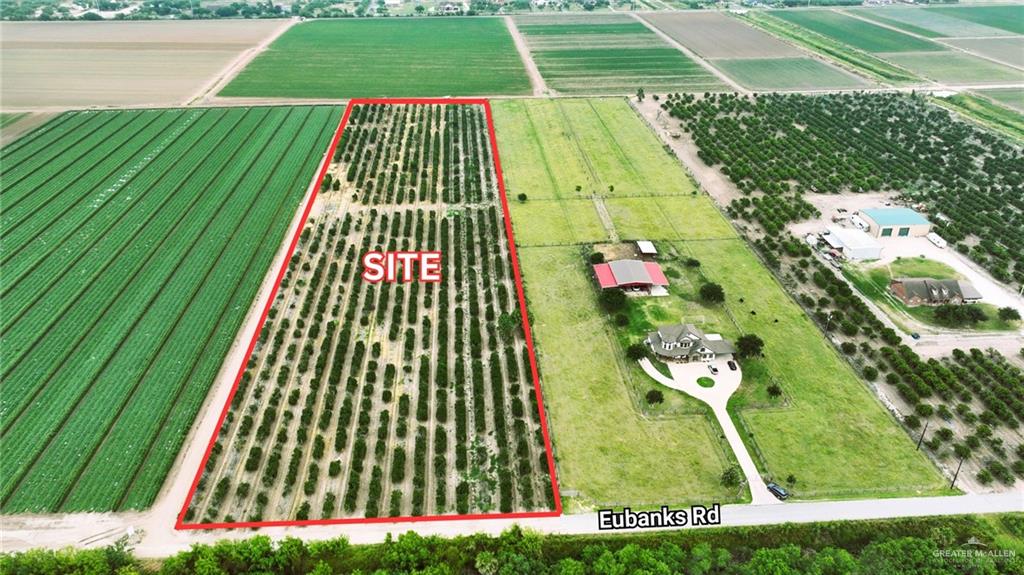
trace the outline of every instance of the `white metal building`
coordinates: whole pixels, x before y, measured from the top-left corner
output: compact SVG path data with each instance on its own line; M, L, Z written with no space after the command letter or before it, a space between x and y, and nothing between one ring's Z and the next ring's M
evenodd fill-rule
M871 260L881 258L882 245L865 232L855 229L835 227L829 227L827 233L821 237L828 245L842 253L845 258L852 260Z

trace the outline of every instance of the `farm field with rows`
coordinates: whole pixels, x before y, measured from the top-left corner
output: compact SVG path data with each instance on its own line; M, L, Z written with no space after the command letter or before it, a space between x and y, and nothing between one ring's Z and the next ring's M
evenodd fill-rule
M63 22L0 22L0 51L4 64L0 74L0 98L5 109L16 108L146 105L180 105L194 97L237 57L256 46L287 23L282 20L245 20Z
M183 518L186 524L498 513L553 510L554 488L515 285L514 269L482 105L367 105L355 106L320 192L231 403ZM361 278L361 255L370 251L425 251L442 253L442 280L438 283L371 283Z
M861 20L849 15L829 10L780 10L769 12L772 16L785 20L837 41L871 53L942 51L943 47L935 43Z
M0 328L4 352L0 365L0 438L6 447L0 482L0 500L4 513L34 511L99 511L145 508L153 501L248 309L336 126L340 110L332 107L298 107L81 112L66 113L4 148L0 256L5 271L0 287L5 309Z
M249 64L219 95L233 97L327 98L471 95L514 95L531 93L530 82L503 19L481 18L351 19L308 21L292 27Z
M640 22L626 15L602 15L598 16L524 16L515 18L516 26L524 37L540 73L549 87L564 94L626 94L635 92L638 86L648 90L698 92L723 90L724 86L714 75L671 45L665 42Z
M713 60L712 64L744 87L760 91L785 90L848 89L868 87L870 83L839 68L810 57L797 57L795 58L771 58L725 59Z
M966 18L958 17L957 14L965 15L981 7L960 8L950 14L933 8L909 7L900 6L881 9L849 9L849 13L866 18L915 34L929 38L984 37L1006 36L1013 33L998 27L974 22ZM1016 17L1024 17L1024 12Z

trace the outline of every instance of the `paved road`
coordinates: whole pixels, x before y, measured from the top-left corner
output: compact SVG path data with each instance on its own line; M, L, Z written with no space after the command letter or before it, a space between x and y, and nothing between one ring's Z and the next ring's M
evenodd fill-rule
M107 545L131 529L145 531L134 547L138 556L150 558L164 557L187 549L195 543L212 543L220 539L249 537L255 533L250 530L219 530L210 532L174 531L169 522L154 525L154 518L148 514L81 514L65 516L4 517L0 551L17 551L32 547L62 548L67 546L94 547ZM1024 512L1024 489L998 494L843 501L788 502L780 505L726 505L721 507L720 518L721 526L740 526L829 521L1011 512ZM416 531L423 535L438 535L448 537L473 533L497 534L515 524L544 533L573 534L598 534L597 512L540 519L451 521L319 526L299 528L265 528L258 531L276 540L288 536L309 540L322 539L344 535L354 544L380 543L390 533ZM88 525L88 531L82 531L83 525Z

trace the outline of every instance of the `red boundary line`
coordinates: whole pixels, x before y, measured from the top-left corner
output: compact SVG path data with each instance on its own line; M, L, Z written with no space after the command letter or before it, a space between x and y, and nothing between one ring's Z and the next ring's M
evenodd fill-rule
M175 530L194 530L374 523L406 523L436 521L554 517L563 514L553 455L542 396L534 346L515 244L505 185L500 162L493 118L489 100L477 98L362 98L349 101L325 156L324 161L282 264L222 411L175 524ZM241 379L275 298L321 185L354 106L374 104L414 105L449 104L483 105L485 111L488 133L504 218L518 300L522 317L522 322L540 418L540 424L545 446L555 508L549 511L483 514L449 515L266 521L226 523L185 523L184 519Z

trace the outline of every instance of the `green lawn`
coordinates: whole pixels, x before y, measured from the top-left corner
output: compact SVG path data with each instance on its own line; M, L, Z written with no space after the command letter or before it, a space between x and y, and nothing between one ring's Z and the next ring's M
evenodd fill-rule
M514 215L516 244L524 246L565 245L601 242L607 239L607 233L600 220L594 202L590 199L574 200L529 200L524 203L515 201L510 204L510 211Z
M304 22L291 28L243 70L219 95L241 97L333 98L416 96L518 95L530 93L531 87L523 65L504 22L498 18L387 18L383 19L342 19Z
M725 87L716 77L678 50L666 43L641 23L625 15L597 15L590 17L547 18L516 17L516 25L526 40L534 60L548 87L567 94L631 94L641 87L651 92L720 90Z
M597 304L594 287L577 248L569 247L524 248L519 251L537 345L546 410L550 419L561 489L579 491L567 507L568 511L611 505L649 506L716 501L737 501L736 494L721 487L718 480L733 455L726 453L717 437L718 432L705 415L679 415L661 420L644 417L634 408L626 377L625 358Z
M765 364L792 402L786 409L741 409L739 413L754 435L753 439L767 460L767 475L781 479L791 473L798 478L798 497L896 496L938 492L944 484L940 475L922 454L915 452L912 441L853 372L849 365L832 349L802 310L791 300L744 243L739 239L687 243L709 278L725 287L728 308L742 329L765 339Z
M945 327L935 319L933 306L908 306L892 294L889 288L890 280L898 277L948 279L961 279L960 275L950 267L942 263L922 258L903 258L886 265L873 265L844 268L844 275L866 296L876 303L891 316L896 323L902 327L906 322L905 317L909 316L924 324L937 327ZM1010 331L1018 328L1018 322L1009 323L999 320L997 315L998 309L990 304L980 303L975 305L984 311L988 319L973 326L962 326L958 329L971 329L979 331ZM904 327L908 332L913 330Z
M885 58L924 77L941 82L951 84L999 83L1024 81L1024 72L967 54L956 52L945 52L941 53L899 53L885 54Z
M886 28L840 13L829 10L783 10L770 12L771 15L796 24L845 44L870 52L933 51L943 51L943 47L935 43Z
M512 219L520 249L528 301L537 336L542 378L563 488L580 490L582 502L641 505L690 498L690 494L721 492L716 480L725 460L717 443L702 438L712 424L693 399L668 391L663 406L645 407L642 396L655 384L625 358L624 349L657 325L685 320L731 338L754 331L768 342L766 359L744 360L745 381L732 406L755 433L753 440L767 459L767 472L776 477L798 476L798 497L890 496L937 491L943 484L939 475L914 449L912 442L743 243L704 194L692 195L693 185L676 160L663 152L655 136L622 100L565 101L495 102L497 136L510 192L530 181L529 193L553 198L568 189L568 198L512 204ZM578 215L560 215L553 206L593 207L593 200L572 198L573 189L557 177L561 165L588 173L599 183L611 173L619 174L615 190L602 200L621 239L656 239L670 284L668 297L630 300L626 311L628 326L618 327L600 310L582 246L558 243L578 243ZM644 187L639 174L659 173L658 184L676 191L669 195L620 197L619 189ZM729 302L723 306L705 306L696 294L704 275L724 286ZM596 135L573 139L573 147L558 135L595 133L616 107L623 111L605 137L616 142L599 142ZM766 390L771 381L781 384L785 399L769 399ZM553 117L561 106L568 122L536 122L537 117ZM528 134L523 125L531 121L531 127L548 126L552 133ZM693 255L702 262L699 269L685 267L681 262ZM670 445L687 453L665 452L660 462L657 448ZM672 492L665 471L676 476L677 492ZM624 159L614 168L605 164L621 153ZM662 437L661 433L684 433L685 439ZM548 141L560 151L540 149ZM702 467L693 452L710 461Z
M722 59L711 62L717 67L743 86L755 90L791 90L841 88L854 88L868 85L864 80L810 57L784 58Z

